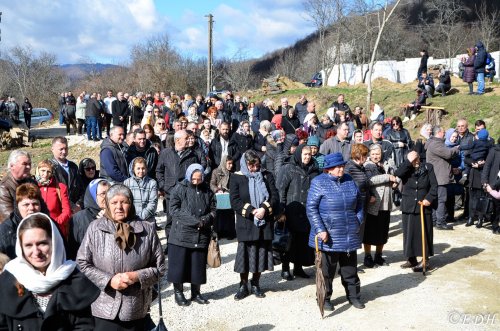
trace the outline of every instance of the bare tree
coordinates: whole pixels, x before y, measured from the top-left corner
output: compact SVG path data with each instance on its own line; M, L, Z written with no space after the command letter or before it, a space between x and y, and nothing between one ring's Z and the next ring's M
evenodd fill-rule
M222 76L224 81L233 89L239 91L243 91L248 89L252 84L253 77L252 76L252 68L255 61L248 60L244 49L238 49L230 60L223 62L222 71Z
M34 105L44 106L53 107L57 101L57 96L63 88L65 82L61 71L55 66L56 62L56 58L54 54L43 52L38 55L29 47L14 47L9 52L5 61L6 73L10 82L15 86L14 93L18 98L28 97Z
M299 64L299 59L300 55L292 48L284 51L278 60L272 67L271 72L275 75L282 75L294 80L297 80L297 71Z
M340 80L340 66L341 56L340 58L343 24L343 20L346 16L347 6L344 0L304 0L303 5L306 13L309 20L313 22L317 29L320 48L320 55L322 68L325 72L325 77L323 77L323 84L325 87L336 63L339 64L339 76L336 80ZM335 38L335 47L332 48L332 44L328 42L327 37L330 32L329 31L334 24Z
M378 32L376 40L374 45L372 51L367 78L367 100L366 109L370 109L371 102L372 98L372 85L371 78L373 71L373 67L375 60L379 43L381 39L386 24L389 20L397 7L402 0L397 0L389 11L388 8L388 1L386 0L385 5L381 11L378 11Z
M476 7L476 11L479 23L478 25L480 38L484 44L487 51L491 45L492 46L497 43L500 33L500 25L497 23L500 19L500 13L498 9L490 10L488 9L487 2L483 0L479 8Z

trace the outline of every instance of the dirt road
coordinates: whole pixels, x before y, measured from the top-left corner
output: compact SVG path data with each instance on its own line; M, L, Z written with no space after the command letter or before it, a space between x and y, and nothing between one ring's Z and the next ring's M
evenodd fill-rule
M178 307L174 302L172 285L167 283L162 292L167 325L170 330L400 330L500 330L500 293L499 289L500 263L498 257L500 236L492 234L488 224L484 229L467 228L462 224L456 225L454 231L434 231L435 256L431 258L431 264L435 269L425 275L401 269L399 265L404 262L402 250L401 215L398 211L392 215L389 241L384 250L384 255L390 265L366 270L362 265L363 253L358 250L358 261L360 272L362 301L367 304L364 310L355 309L347 302L339 278L335 278L333 300L335 311L326 314L322 320L315 301L314 277L304 280L299 278L288 282L280 279L281 266L277 266L274 271L264 273L261 279L261 286L266 292L266 298L260 299L251 296L239 302L234 301L233 297L237 290L239 276L233 270L237 242L221 241L223 264L219 269L208 269L208 284L202 286L202 291L210 300L210 304L201 306L194 303L187 307ZM309 267L306 272L314 276L314 267ZM189 285L185 284L186 297L190 296ZM152 309L154 317L158 309L156 303Z

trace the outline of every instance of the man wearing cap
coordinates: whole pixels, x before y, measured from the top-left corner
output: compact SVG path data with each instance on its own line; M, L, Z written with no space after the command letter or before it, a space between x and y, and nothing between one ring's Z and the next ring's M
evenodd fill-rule
M359 191L351 176L343 173L346 162L341 153L327 154L324 160L324 173L316 177L312 180L307 200L306 209L311 226L309 238L309 246L315 248L315 237L317 236L318 247L321 252L322 260L322 269L326 284L325 310L333 311L334 307L330 300L333 292L332 284L338 262L340 268L341 282L345 289L348 301L356 308L361 309L365 307L360 300L360 282L357 272L357 249L361 248L361 239L359 235L359 229L363 219L363 200Z

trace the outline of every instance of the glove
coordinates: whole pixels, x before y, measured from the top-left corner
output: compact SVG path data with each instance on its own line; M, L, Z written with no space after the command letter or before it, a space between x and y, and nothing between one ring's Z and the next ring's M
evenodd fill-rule
M205 228L210 222L210 216L203 216L202 218L201 216L199 223L198 222L198 226L201 230L201 228Z

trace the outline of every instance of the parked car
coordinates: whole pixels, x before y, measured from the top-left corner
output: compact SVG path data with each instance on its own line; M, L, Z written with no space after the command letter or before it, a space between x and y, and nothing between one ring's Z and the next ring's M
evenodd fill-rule
M311 87L320 87L323 85L323 81L321 72L318 72L314 74L310 82L305 83L306 86Z
M32 112L31 123L32 126L41 125L53 120L54 116L52 112L49 109L45 108L33 108ZM20 120L24 122L24 115L23 111L20 111Z

